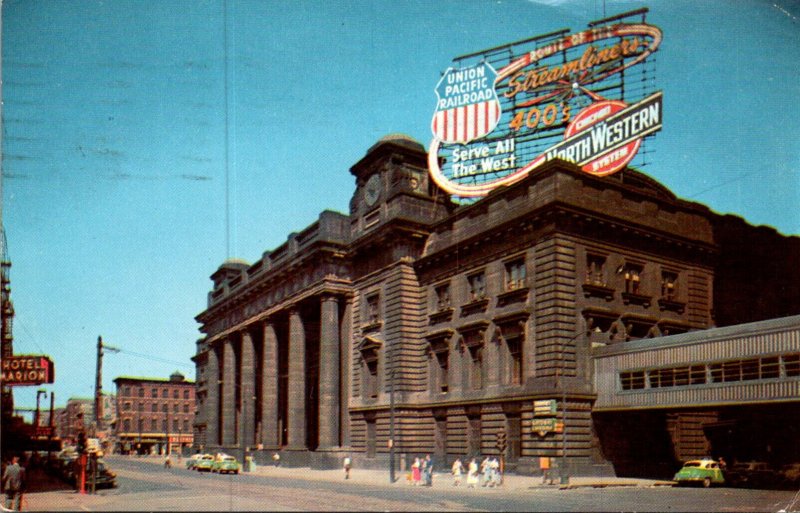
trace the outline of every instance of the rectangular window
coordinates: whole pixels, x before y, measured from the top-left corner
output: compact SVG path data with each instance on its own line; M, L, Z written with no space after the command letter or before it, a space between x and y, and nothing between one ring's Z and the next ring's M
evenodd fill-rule
M741 361L732 361L722 363L723 379L724 382L732 382L741 381Z
M675 300L677 297L677 283L678 277L677 273L669 271L662 271L662 287L661 294L664 299L671 300Z
M509 366L510 384L514 385L518 385L522 384L523 369L522 364L522 337L515 337L507 339L507 343L510 359Z
M129 402L125 402L123 407L123 411L130 411L131 409L131 403Z
M744 381L752 380L756 380L760 378L760 359L751 359L749 360L745 360L741 362L741 379Z
M167 389L163 389L162 392L162 398L168 398L168 391Z
M379 294L374 294L367 297L367 319L369 324L374 324L380 322L380 298Z
M669 386L672 386L671 382L672 372L671 374L672 369L655 369L648 372L650 388L657 388Z
M469 276L468 279L470 298L471 301L477 301L485 298L486 293L485 288L485 274L481 272Z
M173 419L173 428L172 426L173 432L175 432L179 431L179 420L177 419Z
M168 431L168 427L167 420L165 419L163 419L161 424L162 426L162 431L166 432Z
M645 389L644 371L629 371L629 372L620 372L620 383L622 391L623 390Z
M711 377L712 383L721 383L723 380L722 364L718 363L710 365Z
M470 376L471 385L473 390L478 390L483 388L483 346L479 346L470 348L471 361Z
M178 399L179 397L179 390L175 389L173 391L173 397L174 399Z
M183 420L183 430L184 432L188 432L189 428L188 424L188 420Z
M156 411L157 413L157 405L156 403L152 403L151 406L151 412L155 413Z
M145 397L144 396L144 388L140 387L138 390L138 396L141 398Z
M153 432L157 431L157 420L155 419L151 419L151 423L150 430Z
M378 396L378 364L377 360L373 360L366 363L366 369L365 378L367 382L366 385L366 389L368 397L375 398Z
M450 289L449 284L444 284L436 287L435 290L437 305L437 310L440 311L450 308L451 304L450 293Z
M784 369L786 377L791 377L800 376L800 354L795 353L783 355Z
M185 399L189 399L189 390L187 389L188 390L184 390L183 394L183 398Z
M625 265L624 270L625 288L625 292L635 294L641 294L640 289L641 275L643 271L643 265L629 263Z
M690 370L691 380L691 385L700 385L706 383L706 369L704 365L697 365L695 366L691 366Z
M675 368L674 375L675 386L684 386L689 384L689 375L690 371L688 367L683 367L679 368Z
M449 389L449 384L448 380L449 374L449 351L443 351L436 353L437 365L437 380L439 388L442 393L447 393Z
M605 285L605 277L604 270L606 259L604 256L589 254L587 256L586 283L597 285Z
M151 397L156 398L158 397L158 392L157 388L152 388L151 391Z
M166 403L162 405L162 411L163 413L167 413L168 409L167 405Z
M775 356L776 357L765 357L761 359L761 379L772 379L780 377L780 362L779 357Z
M526 287L526 268L524 259L518 259L506 264L505 269L505 289L508 291Z

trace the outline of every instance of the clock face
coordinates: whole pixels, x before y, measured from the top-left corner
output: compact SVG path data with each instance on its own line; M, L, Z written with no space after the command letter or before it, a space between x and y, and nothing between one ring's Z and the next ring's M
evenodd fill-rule
M373 206L379 198L381 190L381 183L380 176L376 174L370 177L365 186L364 193L364 197L365 203L369 206Z

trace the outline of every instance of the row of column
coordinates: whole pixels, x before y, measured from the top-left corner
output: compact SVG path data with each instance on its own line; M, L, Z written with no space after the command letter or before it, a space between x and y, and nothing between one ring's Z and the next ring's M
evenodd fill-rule
M262 443L265 449L281 449L282 442L279 406L279 341L274 324L268 320L260 325L263 330L262 381L260 398L256 395L256 353L250 329L241 331L240 365L238 381L233 338L224 339L218 349L209 348L207 363L208 391L206 405L206 424L207 440L210 445L249 447ZM342 390L342 370L339 298L331 294L320 297L320 333L318 449L330 449L340 446ZM288 352L287 417L287 450L303 450L307 448L306 361L306 328L297 307L289 311L288 343L283 346ZM256 419L256 402L260 399L260 419ZM256 440L256 422L260 422L260 440ZM222 356L222 374L220 375L219 352ZM236 396L237 386L240 392L239 401Z

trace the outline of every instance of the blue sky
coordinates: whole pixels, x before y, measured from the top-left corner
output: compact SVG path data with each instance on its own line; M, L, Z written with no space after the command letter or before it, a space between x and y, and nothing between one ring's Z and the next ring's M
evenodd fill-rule
M646 21L662 28L665 37L657 56L658 88L664 91L664 128L648 144L650 165L642 169L681 196L790 234L800 234L800 119L796 105L800 87L800 2L741 0L674 1L528 0L412 1L227 1L227 46L224 0L4 0L2 10L3 140L3 217L12 263L12 297L16 308L14 352L52 355L56 365L55 402L62 406L69 397L91 397L97 336L127 352L104 358L104 390L114 392L112 378L121 375L165 377L177 369L194 379L191 361L199 334L194 316L205 308L211 274L228 255L252 262L313 221L324 208L345 212L355 184L348 170L383 135L401 131L428 145L437 81L454 57L563 28L582 31L591 20L645 6L651 8ZM35 387L16 391L16 404L35 405ZM230 237L226 236L226 196L230 204Z

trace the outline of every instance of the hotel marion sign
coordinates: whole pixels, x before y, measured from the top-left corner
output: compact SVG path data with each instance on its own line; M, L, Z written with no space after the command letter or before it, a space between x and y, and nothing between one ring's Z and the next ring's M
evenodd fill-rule
M431 125L434 137L429 150L429 170L434 181L447 192L464 198L483 196L498 186L511 184L547 161L558 158L577 163L585 172L598 176L611 175L627 166L639 150L642 138L659 130L662 125L662 92L648 92L640 84L648 78L631 77L626 88L625 80L635 66L642 66L659 47L662 37L660 28L644 23L617 23L595 27L581 32L531 39L540 45L514 58L509 58L511 45L503 53L486 50L480 62L446 70L436 87L437 102ZM495 59L498 70L486 59L493 55ZM634 102L629 98L638 95Z
M2 372L2 377L0 383L5 386L28 386L54 382L54 366L52 361L48 356L36 355L21 355L17 356L3 357L0 365Z

